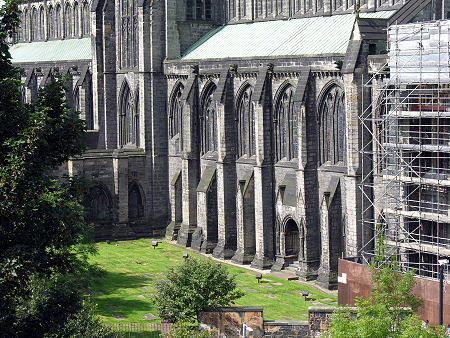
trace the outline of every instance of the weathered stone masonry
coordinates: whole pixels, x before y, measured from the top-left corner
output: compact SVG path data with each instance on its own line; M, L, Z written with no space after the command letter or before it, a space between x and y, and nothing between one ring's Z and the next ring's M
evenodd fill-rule
M357 121L371 94L361 89L368 76L367 55L383 53L385 37L383 30L396 9L396 19L424 9L415 1L360 1L360 9L351 1L296 1L142 0L96 0L86 2L30 1L22 4L22 25L17 35L17 45L12 48L13 62L25 69L23 100L33 103L39 89L56 74L69 75L71 79L66 97L69 105L80 111L88 126L86 141L89 149L83 156L72 160L59 171L88 177L97 185L85 199L89 218L96 226L96 239L123 239L166 234L167 238L215 256L258 268L293 269L305 280L317 279L324 287L336 287L337 259L342 256L355 256L362 245L360 193L358 188L363 170L358 150L363 136ZM220 41L204 50L205 56L192 56L218 34L231 34L234 39ZM285 42L274 52L277 41L270 41L271 33L280 33ZM20 49L33 52L46 50L31 60L20 54ZM309 27L316 27L302 41L292 42ZM333 32L346 26L343 45L333 45L343 37ZM244 36L245 40L236 51L235 44Z

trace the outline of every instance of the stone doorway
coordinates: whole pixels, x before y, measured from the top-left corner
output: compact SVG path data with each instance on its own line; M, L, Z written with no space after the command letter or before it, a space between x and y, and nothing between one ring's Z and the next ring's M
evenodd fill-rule
M297 256L294 258L298 258L300 250L300 238L299 229L295 221L291 219L289 219L286 224L285 237L285 252L286 256Z

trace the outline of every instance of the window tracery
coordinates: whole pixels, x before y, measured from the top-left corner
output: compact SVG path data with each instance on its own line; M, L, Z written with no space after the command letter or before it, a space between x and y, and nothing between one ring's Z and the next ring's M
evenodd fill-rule
M139 101L138 96L134 97L133 96L128 84L125 83L122 89L120 100L119 115L119 145L121 148L126 147L139 147Z
M40 7L39 14L39 25L38 29L39 33L38 35L38 39L43 40L45 39L45 25L44 21L45 19L45 15L44 8L42 7Z
M55 35L58 39L59 38L62 36L62 25L61 8L60 4L57 4L56 8L55 21Z
M294 90L292 86L288 85L279 96L276 103L273 120L274 126L274 138L276 161L285 160L290 160L298 156L297 127L298 122L296 114L295 115L293 100Z
M184 87L181 83L178 84L173 92L170 104L169 111L169 138L172 139L176 137L179 137L178 147L177 151L181 151L182 122L182 118L183 106L181 99Z
M33 8L31 14L31 25L30 29L31 33L31 40L33 41L38 39L38 16L36 8Z
M137 6L137 0L121 0L121 26L120 30L121 38L121 62L122 68L134 68L138 66L138 29Z
M256 151L255 138L255 129L254 106L252 101L253 87L247 84L247 86L240 96L238 102L236 111L237 137L237 152L238 158L246 154L249 157L255 155Z
M27 41L28 41L29 37L28 33L29 21L29 14L27 9L26 8L23 12L23 18L21 22L22 26L22 35L24 40Z
M202 155L207 153L209 151L213 151L217 150L217 144L216 111L215 103L213 100L213 95L216 89L216 85L211 84L206 90L203 96L201 104L200 124L201 126L201 151Z
M47 30L48 38L53 38L54 36L54 20L53 7L51 6L50 5L48 9L47 22Z
M89 220L96 221L106 221L110 219L110 211L111 209L109 193L105 189L101 187L95 187L86 198L84 203L86 207Z
M90 17L89 6L87 2L84 2L82 6L81 15L81 31L83 36L89 35L90 33Z
M72 12L71 7L69 3L67 3L65 7L64 16L64 23L65 37L69 37L72 36Z
M79 7L77 2L75 2L73 6L73 32L74 36L79 36L80 32L79 27L80 27L79 22Z
M340 162L344 162L345 127L344 91L337 85L332 85L326 92L320 105L319 115L320 117L320 160L321 164L328 162L331 164L336 164Z
M186 0L186 20L212 20L212 0ZM229 12L231 17L235 16L231 13L235 10L234 7L234 0L229 1Z
M143 201L140 190L137 184L135 183L133 184L132 184L129 190L128 199L128 216L130 220L135 220L143 217L144 215Z

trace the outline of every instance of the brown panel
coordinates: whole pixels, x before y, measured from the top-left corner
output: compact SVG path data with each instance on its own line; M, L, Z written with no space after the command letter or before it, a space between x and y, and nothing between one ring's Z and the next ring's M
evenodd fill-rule
M344 272L347 276L347 283L338 282L338 304L354 306L354 301L355 297L369 297L372 291L371 273L368 266L340 259L338 267L339 275L341 278ZM413 290L414 293L423 299L423 307L419 309L418 313L423 320L429 320L431 325L437 325L439 321L439 282L437 281L416 277L416 284ZM446 294L444 293L443 311L444 323L447 326L450 322L450 286Z

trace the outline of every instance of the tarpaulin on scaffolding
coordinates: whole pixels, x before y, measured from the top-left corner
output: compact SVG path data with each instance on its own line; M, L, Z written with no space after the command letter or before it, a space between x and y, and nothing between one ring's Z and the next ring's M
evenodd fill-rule
M389 64L391 77L391 81L414 83L431 83L448 82L450 78L449 54L450 50L449 42L450 29L450 20L432 22L402 25L393 25L388 30L388 36L390 52L389 53L390 59Z

